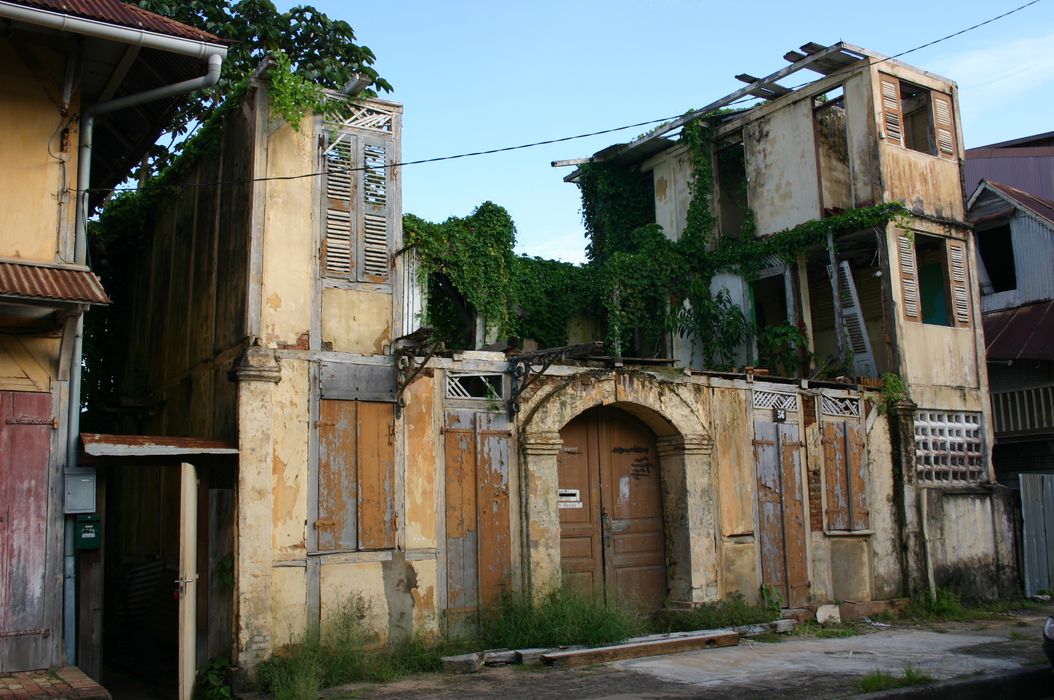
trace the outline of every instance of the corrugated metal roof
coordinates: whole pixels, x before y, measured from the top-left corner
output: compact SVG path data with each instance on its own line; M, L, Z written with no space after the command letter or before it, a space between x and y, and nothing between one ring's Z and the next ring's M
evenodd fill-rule
M986 344L986 354L989 360L1006 360L1035 359L1050 360L1054 359L1054 300L1018 307L1013 309L985 314L983 321Z
M967 192L973 191L982 179L1003 183L1048 199L1054 199L1054 147L1026 147L1028 148L974 149L966 151L966 158L963 163L965 187Z
M1037 216L1054 224L1054 201L1048 200L1011 186L989 180L985 180L989 185L999 190L1018 204L1027 209Z
M220 44L229 43L209 33L118 0L4 0L12 4L123 26L196 41Z
M112 456L135 457L194 455L234 455L239 452L231 443L222 440L171 436L146 436L81 433L81 440L86 454L98 457Z
M104 305L109 304L110 300L97 276L90 271L83 268L70 268L47 266L28 263L0 262L0 296L23 298L29 300L49 300Z

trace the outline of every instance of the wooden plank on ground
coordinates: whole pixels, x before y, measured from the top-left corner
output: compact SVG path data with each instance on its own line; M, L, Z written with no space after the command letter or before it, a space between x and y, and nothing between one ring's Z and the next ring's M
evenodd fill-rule
M665 654L738 645L739 637L737 632L725 631L707 633L691 636L680 636L657 640L594 648L550 653L541 655L544 663L561 667L574 667Z

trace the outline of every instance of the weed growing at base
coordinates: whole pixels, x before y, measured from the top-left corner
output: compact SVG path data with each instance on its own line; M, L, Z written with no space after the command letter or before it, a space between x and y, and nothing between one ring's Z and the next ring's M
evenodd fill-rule
M900 618L910 618L929 621L937 620L967 622L985 619L997 618L1017 610L1032 609L1043 607L1032 601L1024 599L1011 599L991 601L983 601L970 605L964 605L959 594L953 590L939 587L932 599L925 597L913 600L900 614Z
M663 633L685 631L713 629L770 622L780 618L779 607L752 605L740 593L735 593L723 600L703 604L690 609L680 610L663 610L655 615L652 626L655 632Z
M859 682L858 686L862 692L867 693L925 684L932 683L936 678L913 667L909 664L905 666L903 676L899 676L879 670L866 674Z
M576 644L595 646L616 643L645 632L646 626L642 616L629 606L608 604L573 590L557 589L538 600L533 600L529 595L511 594L503 596L497 605L483 612L480 628L481 640L486 648L509 648L555 647Z
M382 646L377 644L377 635L366 622L369 605L362 597L348 600L318 629L310 631L301 642L288 646L261 664L258 670L259 684L278 700L314 700L322 689L355 681L387 681L413 673L441 670L441 657L454 651L452 644L411 636Z

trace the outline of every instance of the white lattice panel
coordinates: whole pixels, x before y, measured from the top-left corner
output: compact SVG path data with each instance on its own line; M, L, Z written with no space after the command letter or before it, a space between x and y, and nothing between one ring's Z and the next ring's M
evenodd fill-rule
M357 128L384 132L388 133L392 131L394 114L369 105L359 104L350 104L340 109L342 118L332 124L338 129Z
M468 399L499 400L503 399L503 375L499 374L475 373L456 373L452 372L447 374L446 391L447 398Z
M824 415L851 417L860 417L860 399L844 397L832 397L825 395L821 395L821 409Z
M981 429L981 414L972 412L945 412L921 410L916 412L914 423L917 474L920 482L930 484L952 484L975 483L986 479L987 474Z
M753 393L753 408L760 409L776 408L788 411L797 411L797 399L796 394L791 394L779 392L756 390Z

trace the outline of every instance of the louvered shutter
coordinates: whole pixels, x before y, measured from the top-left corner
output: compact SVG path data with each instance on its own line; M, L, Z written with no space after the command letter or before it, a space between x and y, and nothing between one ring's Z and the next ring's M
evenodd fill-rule
M902 299L905 320L921 321L919 290L917 275L916 260L913 239L902 232L898 237L898 246L899 268L901 281Z
M957 327L970 327L969 289L968 282L966 246L962 241L948 240L946 244L952 305L952 316Z
M890 76L879 74L880 82L884 131L886 139L903 146L903 119L899 80Z
M935 92L931 94L934 117L934 126L939 157L948 158L956 158L955 126L953 117L951 96Z
M355 249L356 213L353 204L356 198L358 179L355 167L357 139L351 133L334 134L324 152L325 180L324 188L325 202L325 227L322 256L325 275L354 278L355 264L353 253Z
M360 271L361 281L378 282L388 282L390 263L389 247L390 209L391 194L390 190L388 160L391 150L387 141L380 139L362 139L362 156L363 170L362 174L363 234L360 244L362 265Z
M848 261L840 261L839 266L839 281L841 305L846 334L853 354L853 370L859 376L878 377L878 372L856 287ZM827 271L830 275L830 265Z

